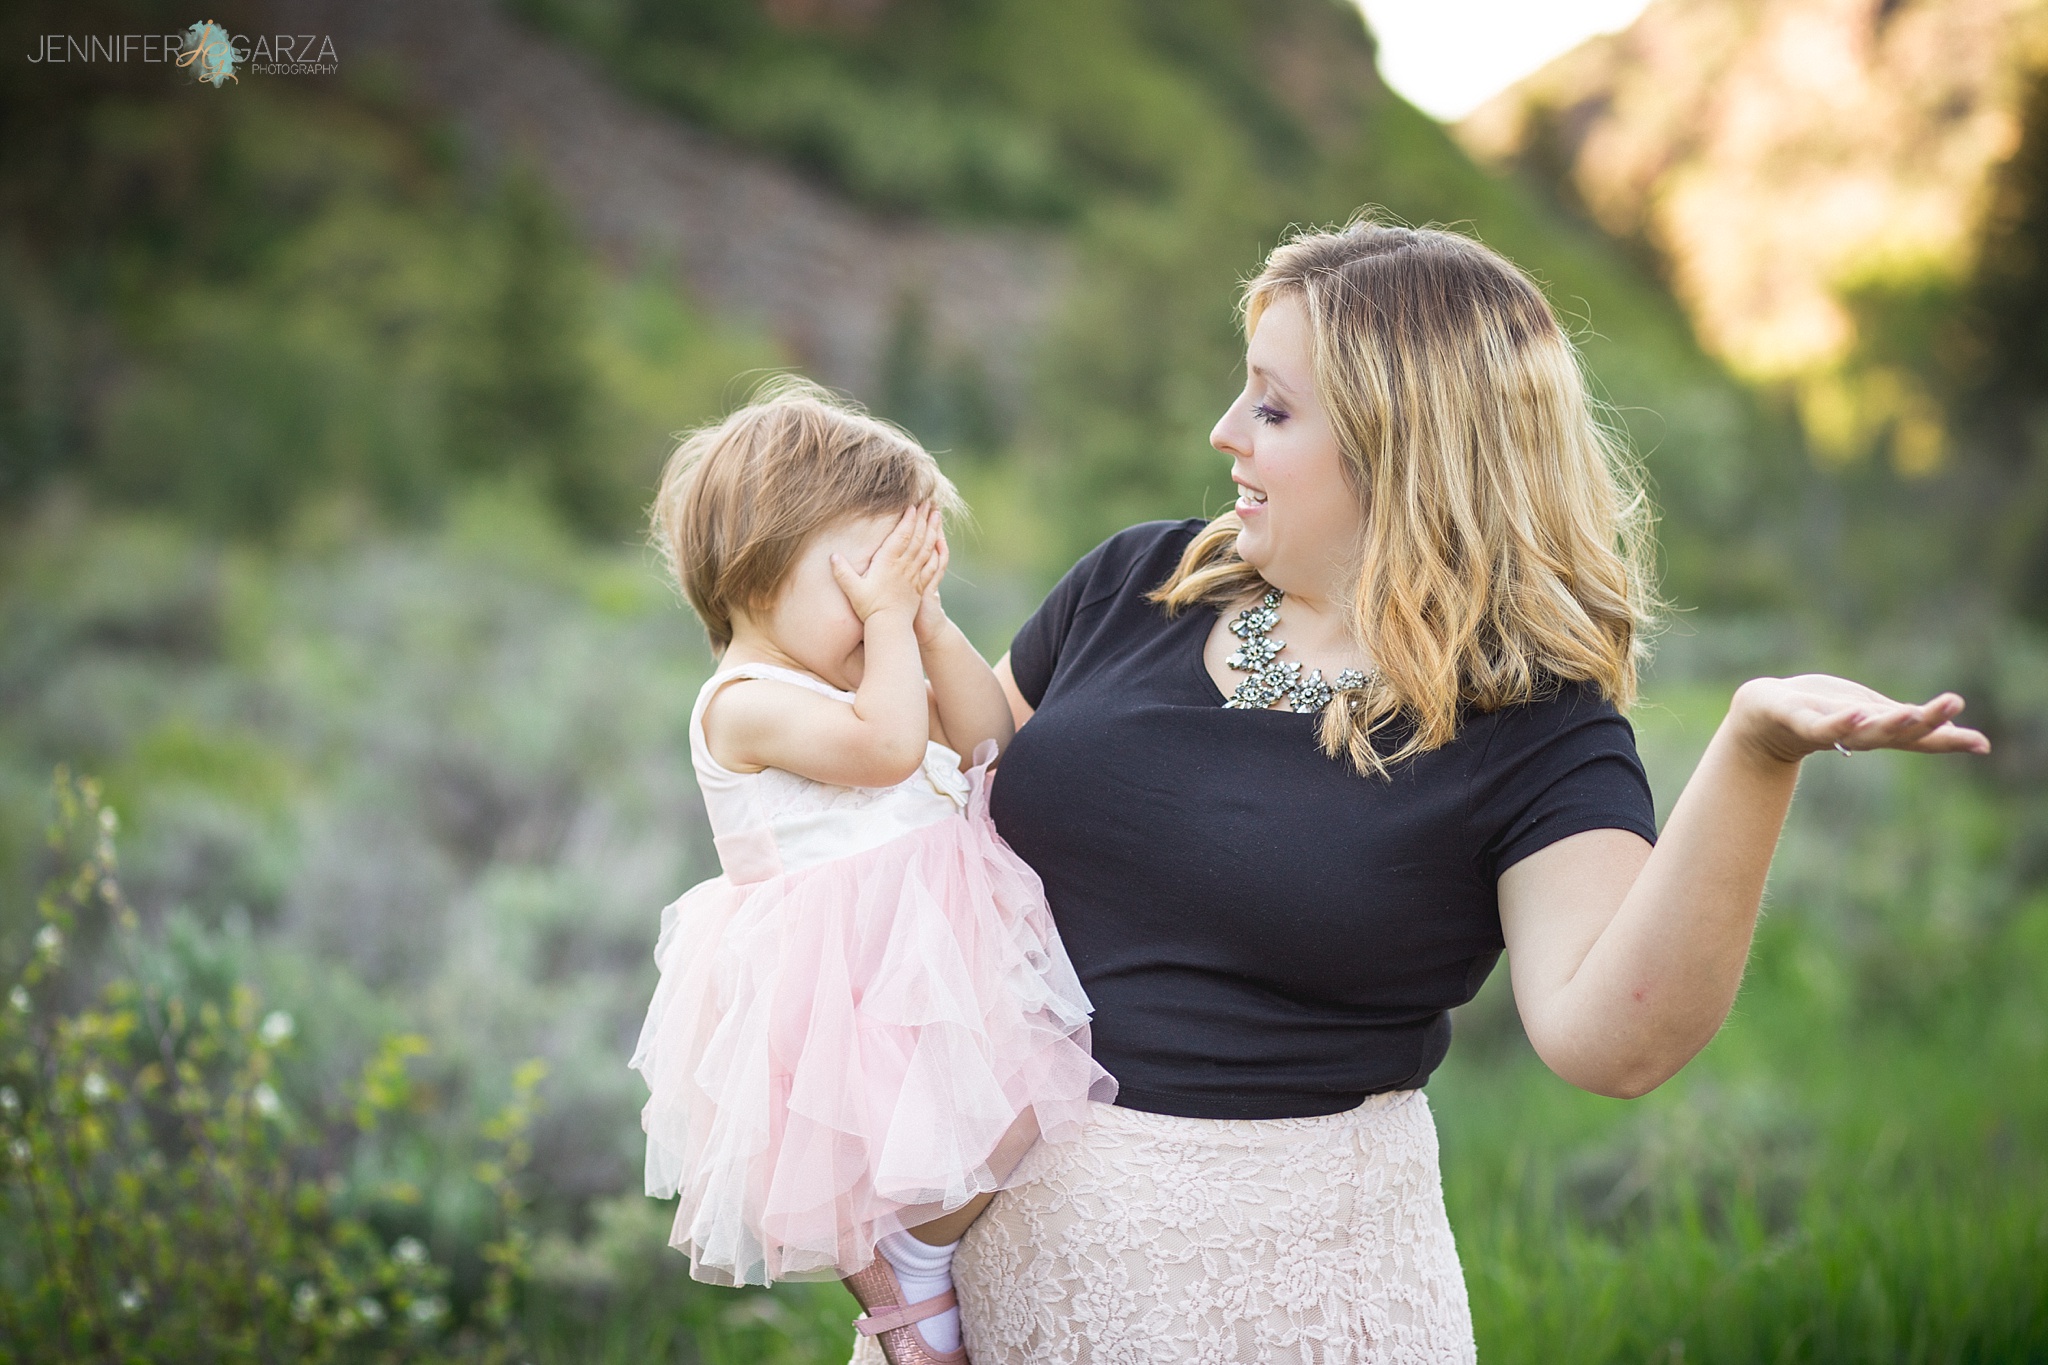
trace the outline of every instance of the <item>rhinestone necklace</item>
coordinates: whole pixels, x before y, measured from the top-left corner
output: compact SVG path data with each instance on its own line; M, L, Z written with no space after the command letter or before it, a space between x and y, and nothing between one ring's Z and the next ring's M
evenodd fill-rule
M1284 700L1296 713L1320 712L1338 692L1364 687L1367 674L1355 669L1340 670L1333 685L1325 681L1319 668L1303 677L1301 663L1277 659L1286 643L1268 638L1278 621L1278 609L1283 593L1269 588L1259 606L1243 610L1227 629L1243 643L1225 661L1230 668L1249 674L1223 704L1228 709L1267 709Z

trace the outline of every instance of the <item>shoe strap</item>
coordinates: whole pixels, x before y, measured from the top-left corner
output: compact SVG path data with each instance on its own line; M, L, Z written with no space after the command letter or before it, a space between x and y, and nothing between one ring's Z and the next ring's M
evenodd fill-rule
M852 1324L861 1335L873 1336L913 1324L935 1316L957 1306L957 1294L950 1289L938 1295L911 1305L885 1309L878 1313L866 1312Z

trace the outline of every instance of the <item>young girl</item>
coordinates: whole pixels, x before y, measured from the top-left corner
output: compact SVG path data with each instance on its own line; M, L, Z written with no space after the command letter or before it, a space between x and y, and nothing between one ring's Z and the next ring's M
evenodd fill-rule
M1116 1084L1088 1055L1089 1003L1056 936L1037 876L999 840L987 815L988 768L1014 729L1001 685L941 606L938 585L949 558L940 516L959 504L951 485L913 439L801 381L781 380L729 418L686 439L665 469L653 516L659 544L721 658L692 711L690 747L724 871L666 908L655 956L662 972L633 1061L653 1092L643 1112L649 1195L682 1197L670 1241L691 1255L693 1278L723 1285L842 1276L866 1312L856 1324L895 1362L963 1361L949 1273L952 1245L1034 1142L1072 1139L1093 1100L1110 1100Z

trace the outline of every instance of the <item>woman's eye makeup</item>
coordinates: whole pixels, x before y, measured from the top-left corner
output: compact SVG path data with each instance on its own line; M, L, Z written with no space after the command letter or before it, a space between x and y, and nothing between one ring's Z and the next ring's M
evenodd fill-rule
M1254 405L1251 411L1256 420L1269 425L1277 424L1285 420L1289 414L1264 403Z

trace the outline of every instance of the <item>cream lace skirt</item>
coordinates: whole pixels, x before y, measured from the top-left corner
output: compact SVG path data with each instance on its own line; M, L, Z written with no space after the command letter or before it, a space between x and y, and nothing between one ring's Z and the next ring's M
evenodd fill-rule
M1420 1090L1373 1096L1357 1109L1324 1117L1271 1120L1207 1120L1158 1115L1098 1103L1080 1141L1035 1148L1019 1172L1029 1179L1000 1194L967 1234L954 1266L966 1344L974 1365L1265 1365L1272 1361L1314 1365L1470 1364L1476 1355L1464 1282L1443 1204L1434 1120ZM851 1365L882 1365L883 1355L870 1338L859 1341Z

